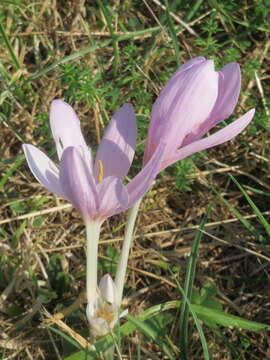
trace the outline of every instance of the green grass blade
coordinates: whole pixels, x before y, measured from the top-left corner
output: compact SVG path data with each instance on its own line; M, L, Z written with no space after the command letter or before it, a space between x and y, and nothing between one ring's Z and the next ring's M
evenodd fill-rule
M225 10L225 7L221 5L219 1L215 0L208 0L209 5L214 9L218 11L221 16L225 18L223 19L227 21L234 29L233 24L233 19L232 14L231 14Z
M232 205L218 193L218 191L213 188L212 189L218 197L228 208L237 219L254 235L260 242L265 240L264 238L259 232L248 220L244 218L240 212Z
M2 36L5 44L7 48L9 54L14 64L16 69L18 70L20 69L20 65L14 52L12 46L6 33L2 24L0 22L0 33Z
M112 22L112 16L109 11L107 6L105 5L104 4L102 0L97 0L97 2L99 5L106 21L112 41L114 57L114 75L116 75L118 71L120 63L119 49L118 46L117 36L115 36L114 27L113 29Z
M243 185L243 187L245 190L249 190L259 195L270 197L270 193L253 187L248 185Z
M168 0L165 0L166 12L166 16L168 24L169 32L174 46L176 63L177 63L177 66L180 66L180 56L179 43L172 18L170 12L169 7Z
M29 82L38 78L53 70L58 67L58 66L66 63L76 59L89 53L107 46L111 43L111 40L107 40L95 45L87 47L86 48L79 51L71 54L58 61L57 61L45 68L37 72L29 77L25 82Z
M192 289L194 281L196 269L198 251L202 235L201 229L202 231L207 220L210 211L209 207L206 213L200 224L199 230L197 231L192 247L187 267L184 289L185 296L182 303L179 323L180 331L180 343L181 353L184 360L188 360L188 320L189 310L188 302L192 296Z
M191 306L199 318L206 319L212 323L227 327L236 327L242 329L249 330L247 331L261 332L270 331L270 325L268 325L245 319L234 315L228 314L222 311L207 307L199 305L192 304Z
M2 121L5 125L6 126L12 131L14 135L20 142L25 143L26 141L22 135L18 132L16 128L11 122L8 118L1 113L0 114L0 121Z
M13 174L25 161L25 160L24 156L19 156L16 161L8 168L0 180L0 189L4 188L3 187Z
M210 357L206 340L202 327L199 321L198 317L189 300L186 296L186 294L184 290L180 285L178 282L178 287L181 293L188 308L188 310L191 313L198 331L203 350L204 358L204 360L210 360ZM181 360L187 359L188 360L187 353L185 355L182 351L184 350L180 347L181 351L181 356L182 354Z
M22 3L22 2L18 0L1 0L2 5L7 4L20 7L23 8L27 8L27 6L23 4Z
M184 20L185 22L189 22L194 16L201 6L203 2L203 0L197 0L193 5L189 12L186 16Z
M82 350L82 346L78 343L72 338L60 330L55 328L51 326L48 326L48 330L49 329L53 332L59 335L75 347L81 350ZM83 349L84 354L87 350L85 351L84 351Z
M169 358L169 359L174 360L175 358L169 349L166 343L161 340L160 336L157 331L143 321L138 318L133 317L133 316L129 314L124 317L129 321L129 322L135 325L137 329L141 330L144 334L160 346L163 351Z
M88 47L77 52L71 54L67 56L62 59L57 61L45 68L37 72L29 77L25 82L29 82L36 79L57 68L58 66L77 59L80 57L85 55L98 49L104 48L112 43L112 40L110 39ZM123 35L119 36L116 38L118 42L123 41L134 38L135 37L153 33L159 31L160 31L160 26L155 26L157 27L154 27L138 31Z
M230 176L230 177L240 190L245 197L249 204L252 209L258 218L260 222L265 229L269 237L270 235L270 225L265 218L259 209L252 200L248 194L236 179L231 175Z

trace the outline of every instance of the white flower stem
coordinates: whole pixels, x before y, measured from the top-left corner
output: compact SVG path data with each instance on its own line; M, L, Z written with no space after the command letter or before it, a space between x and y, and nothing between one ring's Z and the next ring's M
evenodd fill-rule
M133 233L138 212L141 200L137 201L133 207L129 209L128 214L127 224L126 224L123 244L121 253L120 258L118 262L115 280L116 288L117 289L116 296L116 302L117 306L121 306L122 299L126 273L129 254L130 249L132 244L133 237Z
M98 246L99 238L100 234L101 222L86 222L86 228L87 246L86 255L87 259L86 270L86 285L87 299L88 303L95 297L97 289L97 274L98 252Z

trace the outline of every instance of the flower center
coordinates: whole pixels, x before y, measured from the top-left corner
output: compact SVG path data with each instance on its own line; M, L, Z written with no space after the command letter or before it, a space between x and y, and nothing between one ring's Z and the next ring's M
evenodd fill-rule
M106 306L103 306L101 305L98 310L97 315L98 318L102 318L105 319L108 324L111 324L113 321L115 317L115 316L114 312L110 311L107 308L106 310Z
M101 160L98 160L99 170L98 178L98 182L101 182L104 178L104 169L103 164Z

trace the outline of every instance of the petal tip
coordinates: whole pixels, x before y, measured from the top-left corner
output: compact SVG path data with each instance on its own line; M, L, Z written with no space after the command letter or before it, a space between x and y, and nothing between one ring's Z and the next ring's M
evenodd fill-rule
M205 59L202 63L201 65L205 67L208 70L215 71L215 64L213 60L211 59Z
M134 113L135 115L134 109L132 104L128 103L124 104L120 109L120 110L125 111L125 112L133 115Z
M55 98L57 99L52 100L51 105L51 109L56 106L58 107L63 106L70 108L72 108L68 103L63 100L59 98Z
M25 154L26 155L29 151L37 149L36 146L35 146L31 144L24 143L22 146L23 150Z
M255 114L256 110L257 109L253 108L251 109L244 114L241 118L243 119L243 123L244 122L247 124L252 120Z

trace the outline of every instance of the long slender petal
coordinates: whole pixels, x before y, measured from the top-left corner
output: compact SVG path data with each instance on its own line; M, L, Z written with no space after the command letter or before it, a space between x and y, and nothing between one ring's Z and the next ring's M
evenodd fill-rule
M230 140L239 134L249 123L252 119L256 109L252 109L245 114L237 120L228 125L224 128L209 136L202 139L196 141L179 149L179 150L174 152L171 157L166 159L166 162L162 164L162 170L173 163L189 156L195 153L206 149L223 143Z
M209 117L205 122L207 126L203 129L203 133L207 132L207 131L220 122L224 120L230 116L234 110L238 100L240 92L241 86L241 75L240 68L239 64L235 63L228 63L219 73L219 92L217 101Z
M98 197L98 212L102 218L106 218L111 216L122 211L122 208L125 208L127 205L129 200L129 196L127 191L125 187L120 179L112 176L110 176L105 178L102 182L98 183L97 187Z
M95 181L88 163L86 163L82 155L82 151L87 151L84 147L80 148L72 147L68 147L64 150L60 164L60 183L65 194L68 199L81 213L85 220L95 218L97 211L97 206L98 200Z
M58 156L60 161L63 152L66 147L73 146L83 146L87 147L80 128L80 122L76 114L71 106L65 102L59 99L52 101L50 112L50 124L53 135L56 145Z
M229 117L232 113L237 103L240 91L241 85L241 79L240 66L236 63L228 63L219 73L219 82L218 95L217 100L213 109L211 113L207 119L198 127L194 129L191 133L186 136L182 144L182 148L183 147L199 139L215 125Z
M136 176L128 183L126 187L129 194L129 200L128 207L130 207L137 201L147 192L160 169L160 167L162 160L165 148L165 143L160 143L157 148L150 160Z
M233 112L238 100L240 92L241 86L241 75L240 68L239 64L235 63L228 63L219 73L220 78L219 83L219 92L217 101L213 110L210 116L212 122L212 126L229 117Z
M49 159L45 154L36 147L32 145L28 144L24 144L23 148L26 159L31 171L40 184L47 188L50 191L63 198L66 198L62 189L59 179L59 171L54 162Z
M163 137L166 138L166 154L170 154L174 150L176 145L180 146L182 142L188 134L198 128L210 114L216 102L218 94L218 73L214 71L214 64L212 60L205 60L193 66L189 69L180 73L180 75L168 83L161 92L153 107L149 132L147 141L146 162L150 159L159 142Z
M104 177L111 176L116 176L119 178L124 178L127 174L133 160L136 143L136 132L137 134L135 113L131 104L125 104L116 112L112 118L99 146L96 157L95 168L95 176L98 180L99 166L98 160L102 162L104 171Z

